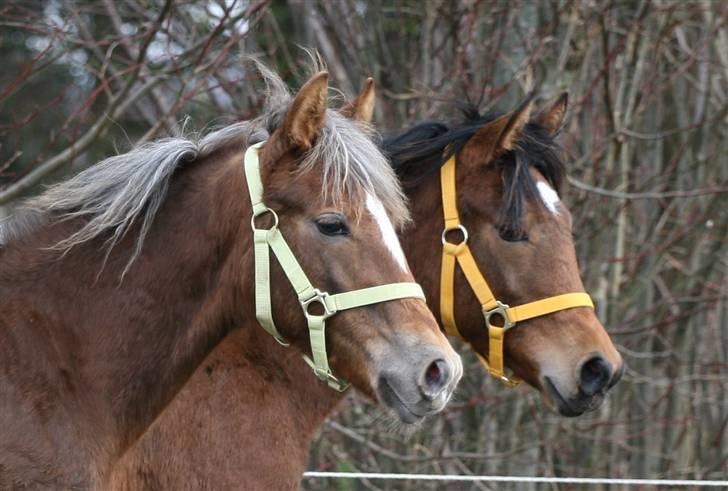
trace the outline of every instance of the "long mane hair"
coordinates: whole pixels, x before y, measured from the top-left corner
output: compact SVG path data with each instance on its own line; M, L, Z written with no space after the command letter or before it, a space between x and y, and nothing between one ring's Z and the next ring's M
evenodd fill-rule
M534 122L529 122L520 134L514 149L501 155L493 164L500 170L503 180L503 192L499 217L499 227L502 233L517 237L523 233L522 218L525 200L538 196L536 185L529 171L531 167L539 171L558 193L562 185L565 174L561 148L545 128ZM504 113L489 113L481 115L475 106L464 106L462 120L452 125L441 121L428 121L419 123L400 133L383 139L382 146L392 166L405 187L416 185L432 173L437 171L450 157L461 150L478 129L500 117Z
M136 147L128 152L110 157L88 168L71 178L51 186L43 193L24 202L10 219L0 225L0 248L38 226L55 220L84 219L80 228L56 244L53 248L64 251L98 237L105 237L106 257L135 224L139 224L139 230L131 257L122 276L141 252L145 239L164 200L176 170L184 165L190 165L229 145L246 146L251 140L264 139L278 128L293 98L286 85L278 75L260 63L256 64L267 86L266 103L260 116L253 120L234 124L198 137L190 135L162 139ZM405 198L392 169L375 143L372 129L348 119L329 108L322 132L300 166L301 172L322 171L325 198L337 201L345 194L356 192L369 193L379 198L395 224L402 224L409 219ZM312 72L324 68L318 63L313 63Z

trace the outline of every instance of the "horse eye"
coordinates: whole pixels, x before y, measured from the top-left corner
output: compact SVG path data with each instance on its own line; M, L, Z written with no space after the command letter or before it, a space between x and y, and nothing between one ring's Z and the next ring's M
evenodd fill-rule
M318 229L321 234L329 236L349 236L350 232L349 228L344 217L337 214L330 213L321 216L316 219L315 222Z
M528 235L524 232L519 232L508 228L498 227L498 233L501 239L508 242L528 242Z

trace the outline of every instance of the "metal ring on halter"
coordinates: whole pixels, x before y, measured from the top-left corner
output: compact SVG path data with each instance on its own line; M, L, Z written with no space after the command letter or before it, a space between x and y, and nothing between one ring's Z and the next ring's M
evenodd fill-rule
M278 227L279 220L278 216L274 210L267 207L266 209L255 215L251 216L251 226L253 230L272 230ZM272 214L274 221L273 225L267 229L261 229L256 227L255 220L259 217L267 213Z
M441 238L442 244L444 245L451 242L447 242L446 237L447 233L454 230L459 230L463 235L463 239L460 243L456 244L452 243L450 244L457 245L466 244L468 240L469 235L467 230L462 224L458 224L455 228L445 228L442 233Z

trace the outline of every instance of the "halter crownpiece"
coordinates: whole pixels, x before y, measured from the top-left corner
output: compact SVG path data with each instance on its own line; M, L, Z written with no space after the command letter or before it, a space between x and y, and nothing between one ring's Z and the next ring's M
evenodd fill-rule
M505 333L519 322L570 308L582 307L595 308L589 295L584 292L568 293L545 298L514 307L510 307L496 299L478 266L468 244L468 231L460 222L456 199L456 158L453 154L441 168L441 188L444 217L444 227L442 235L443 252L442 257L440 291L440 309L442 323L448 335L462 337L455 322L454 311L454 279L456 262L460 265L465 277L481 306L489 338L489 354L487 360L476 351L476 355L489 373L511 387L518 385L521 381L515 374L509 375L505 374L503 349ZM458 230L463 234L462 242L456 244L447 241L447 232ZM503 326L494 325L490 320L496 316L502 319Z
M263 201L263 187L260 175L258 151L266 143L263 141L249 147L246 151L244 159L244 167L248 189L252 205L251 227L253 231L255 267L255 295L256 317L261 326L282 345L289 346L273 322L270 292L270 266L269 249L272 251L297 295L299 302L308 325L312 358L304 355L305 362L311 367L318 378L326 382L332 388L339 391L345 390L349 384L333 374L329 366L326 348L325 327L325 320L341 311L393 300L409 298L426 299L419 284L404 282L387 284L335 294L330 294L315 288L307 277L284 238L278 226L279 222L278 216L274 210L266 206ZM257 228L255 219L267 213L271 214L274 223L268 228ZM314 314L309 311L312 304L319 304L323 310L323 314Z

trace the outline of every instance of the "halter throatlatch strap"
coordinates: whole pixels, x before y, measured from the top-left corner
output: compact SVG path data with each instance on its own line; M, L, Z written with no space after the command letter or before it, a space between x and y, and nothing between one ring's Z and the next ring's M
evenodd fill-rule
M308 326L312 357L304 356L305 361L311 367L318 378L327 382L329 386L339 391L345 390L349 384L333 374L329 366L326 348L325 329L325 320L340 311L388 301L409 298L425 299L423 291L417 283L395 283L382 285L331 295L316 288L312 285L278 228L278 217L274 210L267 207L263 201L263 188L260 176L258 152L265 142L260 142L248 148L245 154L244 164L247 183L253 210L251 225L253 231L255 266L255 294L256 318L263 328L282 345L288 345L273 321L270 292L270 266L269 249L272 251L296 293ZM272 216L273 224L268 228L257 228L256 218L268 213ZM310 312L312 304L318 304L323 313L315 314Z
M489 337L489 354L487 360L476 352L477 356L489 373L511 387L521 382L514 374L506 375L503 352L505 333L518 322L576 307L594 307L589 294L582 292L561 294L514 307L509 306L497 300L481 272L467 243L469 238L467 230L460 222L456 199L456 160L453 154L441 168L441 181L442 203L444 215L444 229L442 235L443 250L441 267L440 300L441 319L447 335L462 337L455 322L454 309L455 300L454 289L455 265L459 264L469 285L480 303ZM457 231L463 235L459 243L448 242L447 233ZM499 318L499 322L495 323L490 322L493 317Z

